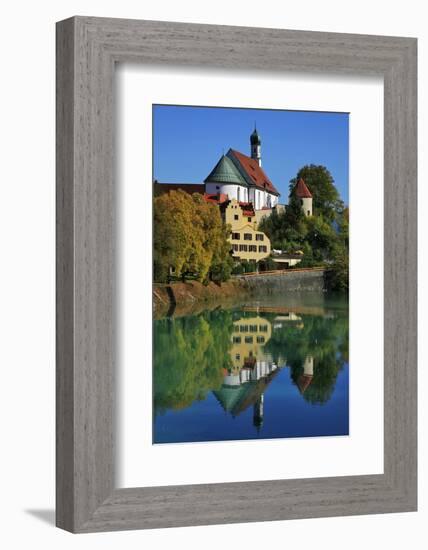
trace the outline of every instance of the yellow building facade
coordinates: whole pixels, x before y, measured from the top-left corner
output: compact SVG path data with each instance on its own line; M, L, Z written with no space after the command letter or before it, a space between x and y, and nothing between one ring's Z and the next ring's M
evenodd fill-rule
M230 352L232 363L232 367L231 374L237 375L245 367L253 368L257 361L267 360L263 352L263 348L270 339L272 334L272 325L268 320L259 316L243 318L233 323L232 346Z
M245 205L241 205L236 199L232 199L229 203L225 210L225 223L230 225L231 229L230 241L232 246L233 257L237 259L257 262L269 256L271 252L271 244L269 239L264 233L257 230L257 222L254 210L249 206L247 210Z

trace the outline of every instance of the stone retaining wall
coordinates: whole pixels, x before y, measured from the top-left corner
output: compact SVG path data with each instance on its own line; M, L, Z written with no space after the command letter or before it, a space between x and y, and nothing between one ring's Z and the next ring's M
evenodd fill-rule
M256 275L241 275L237 277L252 295L258 292L270 293L300 291L316 291L320 292L325 290L325 285L324 270L309 271L298 270L294 271L290 270L279 273L269 273L265 274L261 273Z

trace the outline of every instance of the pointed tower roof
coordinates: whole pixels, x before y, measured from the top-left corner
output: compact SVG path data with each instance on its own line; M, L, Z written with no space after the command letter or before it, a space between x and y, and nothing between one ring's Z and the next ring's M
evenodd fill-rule
M229 158L223 155L218 162L214 168L205 180L204 179L205 183L209 182L216 183L226 183L237 184L247 186L247 183L233 163Z
M305 183L303 179L304 178L300 178L297 183L295 189L295 193L298 198L312 198L312 195Z
M303 394L311 383L313 378L312 376L302 374L304 375L300 375L297 381L297 385L301 394Z
M261 140L259 134L258 134L256 126L255 126L254 130L250 137L250 143L253 145L259 145L261 144Z

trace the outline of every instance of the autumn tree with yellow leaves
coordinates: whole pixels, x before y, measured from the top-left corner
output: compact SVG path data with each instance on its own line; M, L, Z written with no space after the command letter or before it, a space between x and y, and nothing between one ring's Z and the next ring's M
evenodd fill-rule
M233 263L230 252L230 244L228 240L229 230L223 222L218 206L206 203L201 195L196 193L192 195L178 189L154 198L154 279L158 282L167 282L171 268L176 277L184 278L191 276L202 282L212 279L224 281L230 277Z

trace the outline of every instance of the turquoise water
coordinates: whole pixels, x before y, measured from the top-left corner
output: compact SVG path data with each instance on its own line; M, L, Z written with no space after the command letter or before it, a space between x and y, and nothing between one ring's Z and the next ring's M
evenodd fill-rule
M153 443L167 443L276 438L349 435L348 303L346 298L315 293L278 297L267 296L256 301L252 300L235 307L206 310L196 315L163 318L154 321L153 422Z

